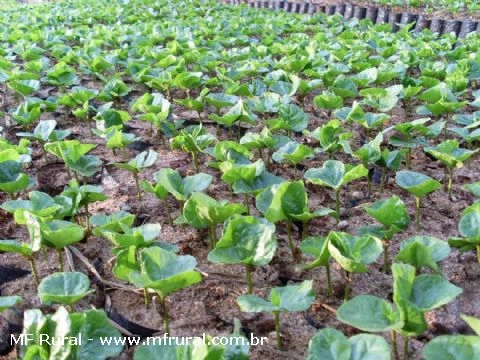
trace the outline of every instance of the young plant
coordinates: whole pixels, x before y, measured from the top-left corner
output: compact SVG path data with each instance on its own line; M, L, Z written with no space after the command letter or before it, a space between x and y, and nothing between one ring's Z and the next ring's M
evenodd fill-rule
M403 151L391 151L386 147L382 152L381 157L377 160L375 164L381 167L381 175L380 192L382 193L384 192L385 184L387 180L387 171L389 170L395 172L399 169L403 160L404 156Z
M352 279L352 273L368 272L368 265L376 261L383 250L381 241L377 238L368 234L360 236L354 236L344 232L331 231L328 236L328 251L330 254L345 271L345 287L344 296L345 300L349 299Z
M63 140L59 141L51 142L45 144L44 147L47 153L50 153L62 160L64 162L68 176L71 175L70 169L74 171L74 175L78 177L77 173L86 177L91 176L100 170L102 163L100 159L92 155L85 155L97 146L93 144L83 144L76 140Z
M444 189L448 191L448 196L451 201L452 199L452 194L454 170L456 167L461 168L464 162L477 152L479 150L471 150L460 148L457 140L446 140L436 146L426 147L423 150L435 158L441 161L445 167ZM448 170L448 176L446 175ZM447 183L447 178L448 180L448 186Z
M349 140L352 138L353 134L352 132L344 132L344 128L342 123L338 119L334 119L329 121L320 127L317 128L312 132L305 131L306 135L315 139L320 143L321 148L315 151L320 151L327 152L330 160L332 160L335 153L341 149L346 153L351 153L351 150Z
M297 312L307 310L312 304L315 298L315 296L312 288L313 284L312 280L307 280L297 285L289 285L282 287L278 287L274 288L270 291L269 300L267 301L262 298L255 295L241 295L236 299L241 311L248 312L266 312L273 313L275 322L276 336L276 341L278 349L281 349L280 323L280 312Z
M135 134L122 132L122 130L118 128L120 126L112 126L103 132L93 128L92 132L97 135L104 139L105 139L107 148L112 150L113 154L116 155L116 149L121 149L122 151L124 161L128 161L126 147L139 139Z
M408 337L420 335L426 331L427 325L425 318L425 313L453 301L458 295L462 293L462 289L452 284L438 275L415 275L415 268L407 264L392 264L393 282L393 304L384 299L369 295L360 295L345 303L337 310L337 318L342 322L366 332L381 332L390 331L392 342L392 353L394 360L399 360L397 341L397 333L403 334L405 341L405 359L408 359Z
M227 220L221 239L216 243L215 247L208 255L208 260L214 263L229 264L241 264L245 265L246 273L246 280L249 294L251 294L253 289L252 274L255 270L255 266L262 266L267 264L272 260L277 248L277 240L275 236L275 225L264 219L251 216L246 216L236 215Z
M303 269L308 270L313 269L317 267L323 266L326 268L327 284L327 293L328 297L333 297L333 290L331 278L331 274L330 265L331 255L328 249L329 242L328 237L324 236L311 236L306 238L302 241L300 245L300 249L303 254L314 257L314 260L307 264L303 266Z
M245 146L235 141L220 141L212 148L207 148L206 151L209 155L215 159L215 161L209 161L207 165L213 168L218 169L221 163L225 161L229 161L235 164L240 164L244 165L249 164L250 160L250 153L249 149Z
M344 334L337 330L332 328L326 328L317 332L309 341L308 350L306 360L328 359L333 360L358 360L362 359L381 360L391 360L391 352L387 342L382 336L367 334L360 334L347 338Z
M324 91L322 94L314 97L313 102L316 108L321 110L322 109L328 111L328 118L330 121L332 111L343 107L343 98L328 91Z
M46 162L48 161L47 157L47 153L45 152L44 145L45 143L55 141L60 141L64 139L69 136L71 132L68 130L55 130L57 123L55 120L41 120L37 125L32 133L28 132L20 132L15 135L26 138L30 140L35 140L39 142L41 146L44 156Z
M415 214L416 226L416 230L420 232L421 226L421 217L420 213L421 203L421 199L427 195L438 189L442 185L438 181L428 176L421 173L416 172L407 170L397 172L395 182L402 188L410 193L414 195L416 202L416 210Z
M195 271L196 263L196 259L189 255L179 256L170 251L165 250L159 247L149 247L142 249L140 256L140 269L136 271L132 271L129 276L130 281L137 287L147 289L151 289L158 294L158 300L161 307L163 320L166 334L170 334L169 322L169 318L166 301L166 297L172 293L196 284L202 281L202 277L200 273Z
M21 359L52 359L56 357L64 359L80 359L86 356L91 359L102 360L118 357L122 351L124 345L114 343L106 347L102 341L106 338L121 338L121 333L113 326L103 310L91 310L75 313L70 313L61 305L53 315L43 315L41 311L37 309L25 311L24 318L23 335L34 334L33 340L22 342L18 353ZM45 343L44 339L54 339L58 341ZM79 334L82 334L82 341L79 340Z
M141 120L150 123L157 131L160 137L161 142L164 142L163 134L168 126L167 121L171 112L171 103L159 93L146 93L138 99L132 106L132 111L143 113L137 117Z
M79 208L83 207L85 214L85 221L86 237L88 237L90 232L90 219L89 204L97 202L106 200L108 198L103 192L103 188L99 186L89 185L79 185L78 181L73 180L69 184L64 190L61 195L70 198L75 209L77 212Z
M194 192L186 202L183 209L183 218L175 222L180 223L184 221L197 229L207 228L209 236L211 249L215 248L217 241L216 229L218 224L224 223L227 219L236 214L244 214L247 210L245 206L241 204L229 204L227 200L218 201L202 193Z
M458 225L459 232L462 237L453 237L448 240L449 245L453 247L458 248L462 251L477 250L477 259L480 265L480 208L479 203L476 203L471 206L467 208L463 211L462 217Z
M397 262L406 263L411 265L418 269L422 267L427 267L437 272L441 272L437 263L445 259L449 256L451 250L450 247L446 241L430 236L413 236L402 241L400 245L400 250L395 257L393 261Z
M210 185L213 179L211 175L204 173L199 173L195 175L182 178L178 171L168 168L164 168L154 174L155 181L164 187L167 192L177 199L180 203L182 208L185 201L189 198L192 193L205 191Z
M197 126L190 126L180 131L180 134L171 139L171 145L172 149L178 149L191 154L193 162L194 169L197 174L199 171L198 157L200 153L204 152L207 147L213 142L215 141L215 136L208 134L206 130L202 128L202 124Z
M123 225L128 227L132 227L135 220L135 215L129 213L124 211L117 211L110 215L102 214L96 214L91 217L90 222L94 229L92 231L95 236L101 236L103 231L123 232Z
M152 150L140 152L137 156L126 163L112 163L115 167L129 171L133 176L137 192L138 201L141 199L141 193L139 183L139 175L142 170L155 164L158 158L158 154Z
M0 207L2 209L13 215L16 223L22 225L26 223L25 214L25 209L30 214L34 215L43 220L63 219L66 216L71 216L73 213L73 203L70 198L60 195L56 196L53 198L46 193L38 191L31 191L28 195L30 200L10 200L3 203Z
M206 95L203 99L206 104L212 105L215 109L215 113L210 115L210 118L217 123L217 132L219 131L218 126L221 124L227 125L230 127L234 124L226 121L225 116L222 117L220 114L220 110L225 107L230 107L235 105L239 100L238 96L222 93L211 93ZM232 118L233 121L237 120L236 118Z
M383 134L379 133L373 140L365 144L360 148L352 153L353 156L360 160L360 161L364 166L367 170L369 167L369 165L373 164L379 160L382 155L382 151L380 146L383 141ZM367 174L368 190L368 194L371 194L371 181L370 176L371 175Z
M258 160L254 163L242 164L238 164L226 161L219 164L219 169L223 172L221 179L230 186L235 194L245 194L245 201L248 211L250 211L249 200L249 195L256 195L270 186L277 184L279 184L284 181L281 177L274 175L266 170L265 164L262 160Z
M308 230L308 222L315 217L324 216L333 213L332 209L324 208L318 208L315 212L311 212L308 207L308 197L302 180L292 182L285 182L275 185L269 187L257 195L256 200L256 207L265 217L270 222L275 223L282 221L286 221L287 229L288 242L294 261L298 260L297 250L293 242L292 232L293 226L293 222L298 221L302 222L303 226L301 238L305 238Z
M119 98L123 97L130 93L131 89L119 78L113 78L108 82L106 83L102 91L98 94L98 99L106 102L108 101L112 101Z
M40 283L38 287L38 294L40 299L43 304L48 305L55 303L65 305L69 308L72 313L73 309L73 305L85 297L94 292L94 290L90 288L90 282L88 276L80 272L59 272L45 277Z
M417 119L410 122L402 122L384 130L384 134L388 131L393 130L397 133L389 138L389 144L396 147L399 147L405 151L406 155L406 166L409 170L411 165L412 151L418 146L429 146L424 136L419 136L419 134L429 130L425 125L431 118L420 118L422 119Z
M362 177L368 176L368 170L362 165L353 166L348 164L346 165L340 161L332 160L328 160L323 163L322 168L312 168L306 171L304 178L317 185L330 187L334 190L335 194L336 205L337 223L339 222L340 214L340 191L345 184Z
M270 130L265 126L260 133L254 132L247 132L240 140L240 144L245 146L249 150L258 150L259 158L268 163L270 160L270 153L275 147L279 143L279 138L271 134ZM264 155L264 149L268 150L267 151L267 156Z
M42 113L42 106L38 103L33 103L27 98L25 102L19 104L15 110L11 111L11 115L13 120L16 125L20 125L24 128L29 128L38 120L39 120Z
M53 85L58 86L63 89L63 88L77 84L78 80L79 80L74 68L73 68L62 61L60 61L48 71L46 75L46 79L48 83Z
M281 147L275 152L272 154L272 158L275 162L280 163L285 161L292 164L294 169L294 179L297 180L297 164L304 160L313 156L314 152L312 149L305 145L299 143L295 141L290 141Z
M370 233L382 239L384 248L384 260L383 271L386 272L389 265L389 250L392 238L396 234L406 229L410 222L408 211L403 201L396 196L392 196L392 197L378 201L365 207L365 212L383 225L381 226L368 226L360 229L360 233Z
M281 106L280 106L278 114L279 116L278 118L264 121L265 123L271 131L282 130L286 130L288 137L293 132L299 133L306 129L308 125L309 121L307 114L299 107L293 104L286 104Z

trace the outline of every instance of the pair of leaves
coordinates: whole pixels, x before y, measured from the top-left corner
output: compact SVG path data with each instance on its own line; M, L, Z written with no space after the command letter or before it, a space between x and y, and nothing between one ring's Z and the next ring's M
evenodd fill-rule
M237 298L237 302L241 310L247 312L295 312L308 310L315 298L312 288L313 284L313 280L306 280L297 285L289 285L282 287L273 288L270 292L268 301L255 295L242 295Z
M310 212L308 205L308 198L303 181L299 180L294 182L284 182L280 184L273 185L263 191L256 196L256 206L266 219L274 223L285 220L294 221L308 221L317 216L324 216L334 212L333 210L326 208L322 208L318 209L314 212Z
M143 169L154 165L158 158L158 154L152 150L148 150L150 151L145 151L138 154L137 156L126 163L113 163L114 166L128 171L134 174L138 174Z
M264 265L269 263L273 257L277 248L277 241L275 235L275 226L267 220L251 216L242 216L238 215L230 218L226 224L222 237L218 242L215 247L208 255L208 260L215 263L232 264L242 264L258 266Z
M310 340L308 349L307 360L386 360L390 360L390 350L388 344L384 338L380 336L367 334L361 334L348 338L344 334L337 330L332 328L325 328L316 333Z
M337 191L343 186L350 182L362 177L368 176L368 170L362 165L353 166L344 164L340 161L334 160L328 160L323 163L322 168L312 168L306 171L304 177L314 184L329 187Z
M393 297L394 305L383 299L369 295L360 295L343 304L337 311L337 318L341 321L364 331L373 332L379 332L393 330L400 332L407 336L419 335L425 331L427 327L424 317L424 312L440 307L455 299L463 290L453 285L439 275L415 275L415 268L407 264L393 264L392 271L394 282L394 292Z
M365 227L361 229L361 233L370 232L388 240L392 238L394 234L395 234L406 229L410 222L408 211L403 201L398 197L394 195L392 197L378 201L365 207L365 212L382 224L382 228L372 227Z
M395 257L395 262L407 263L414 266L418 269L421 267L427 267L435 271L439 272L440 270L437 263L447 258L450 253L450 248L447 242L432 236L413 236L402 241L400 245L400 250Z
M140 270L131 272L129 276L130 281L140 288L147 288L155 290L161 297L165 297L172 293L195 284L202 280L202 276L195 270L196 264L196 259L189 255L179 256L170 251L157 247L143 248L140 254Z
M202 193L194 192L186 202L183 211L184 220L196 229L205 228L222 223L235 214L244 214L247 210L245 206L241 204L231 204L226 201L218 201Z

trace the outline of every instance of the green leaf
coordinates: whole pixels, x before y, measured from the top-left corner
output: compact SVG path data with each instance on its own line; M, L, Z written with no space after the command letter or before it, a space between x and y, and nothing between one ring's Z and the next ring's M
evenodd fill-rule
M313 101L316 107L320 109L337 109L343 107L343 98L340 96L338 96L329 92L323 92L322 94L314 97Z
M374 332L381 332L393 330L400 330L403 326L403 322L401 319L400 312L394 308L392 304L387 301L377 297L369 295L360 295L355 297L351 300L344 303L337 311L337 318L342 322L355 327L363 331Z
M123 211L117 211L110 215L100 214L93 215L90 219L91 224L94 228L93 232L95 236L100 236L103 231L122 232L123 228L122 224L128 227L132 226L135 220L135 216L127 212Z
M297 181L295 182L286 182L271 186L257 195L256 200L256 206L265 217L268 220L274 223L285 220L292 220L303 214L309 213L308 204L307 193L304 186L303 181Z
M428 311L439 307L452 301L463 292L462 289L452 284L439 275L425 275L427 274L416 277L413 284L411 301L416 307L422 311Z
M423 354L426 360L474 360L480 358L480 340L478 336L467 336L461 335L449 336L446 335L437 337L431 341L424 347Z
M382 154L380 146L383 140L383 136L380 132L373 140L365 144L359 149L352 154L357 158L364 164L368 164L373 163L379 160Z
M141 271L131 273L129 277L132 282L137 286L141 288L150 288L156 291L163 297L177 291L195 284L201 281L202 277L199 273L195 271L196 261L194 257L187 255L183 256L179 256L171 252L158 247L150 247L141 250Z
M27 188L29 184L29 178L23 171L22 164L15 161L8 160L0 163L0 190L4 191L10 194L16 193L21 191Z
M248 312L270 312L277 311L277 306L272 305L271 303L255 295L241 295L237 297L237 303L241 311Z
M480 182L474 182L476 183L467 184L463 186L463 189L471 192L475 197L480 198Z
M91 155L83 155L76 161L67 160L66 164L68 165L70 169L78 173L82 176L87 177L93 176L93 175L101 170L102 162L97 156Z
M49 305L55 303L66 305L73 305L85 297L94 292L90 287L90 282L88 276L79 272L58 272L60 273L55 273L44 278L40 283L38 289L38 294L43 304Z
M325 328L316 333L309 341L307 360L347 360L351 359L351 347L347 338L339 331L332 328Z
M368 170L362 165L355 166L347 170L345 166L342 162L334 160L326 160L321 168L312 168L306 171L304 177L314 184L330 187L336 190L340 189L344 185L354 180L368 175Z
M296 142L295 141L291 141L282 146L282 147L272 154L272 159L276 162L281 163L285 161L290 162L295 165L299 163L305 159L314 155L314 151L307 146Z
M330 254L339 264L343 269L349 272L367 272L368 270L367 265L375 262L383 251L382 243L379 239L368 234L358 237L342 232L331 231L328 236L328 250Z
M388 344L384 338L380 336L367 334L360 334L354 336L349 339L349 342L351 346L351 355L350 360L390 360L390 356L391 352Z
M82 226L72 223L68 221L60 220L53 220L53 221L41 223L40 226L42 240L47 246L52 247L58 249L62 249L67 246L82 240L84 237L84 230Z
M402 200L398 197L394 195L392 197L378 201L365 207L365 212L382 224L387 230L387 231L395 233L404 230L408 227L410 220L407 208Z
M223 93L210 93L204 97L205 102L211 105L212 105L218 110L224 107L232 106L237 103L239 99L237 96L225 94Z
M457 140L446 140L436 146L425 147L424 150L431 155L442 162L447 168L461 167L464 161L468 159L478 151L476 150L471 150L460 148Z
M403 241L400 245L400 251L395 257L395 261L407 263L412 265L418 268L423 266L428 267L435 271L439 271L437 263L438 262L447 258L450 253L450 248L447 242L444 241L431 236L413 236Z
M441 185L439 181L433 179L428 176L421 173L405 170L397 171L395 180L398 185L412 194L418 197L422 197L438 189Z
M184 201L194 192L203 192L211 183L213 178L210 174L200 173L192 176L188 176L183 180L178 171L168 168L164 168L154 174L155 180L167 191L174 196L177 200Z
M460 221L458 226L461 236L467 238L480 239L480 211L475 211L467 213L463 216Z
M184 205L183 214L188 223L195 228L204 228L221 223L228 219L231 216L235 214L241 214L246 212L246 207L240 204L226 204L218 201L202 193L194 192Z
M265 265L269 263L273 257L277 248L277 241L275 235L275 226L264 219L251 216L238 216L233 217L228 221L224 230L222 238L218 241L214 249L208 254L208 260L215 263L232 264L246 264L258 266Z
M269 302L255 295L243 295L238 297L237 301L242 311L251 312L264 312L283 311L294 312L307 310L313 302L315 298L312 288L312 280L307 280L297 285L290 285L274 288L270 291Z
M36 126L33 133L23 132L17 133L16 135L21 137L25 137L31 139L37 140L43 143L47 142L52 134L57 124L56 120L41 120Z
M480 319L474 317L463 315L461 317L474 331L479 337L480 335Z
M331 256L328 247L328 237L311 236L306 238L301 242L300 247L301 251L305 254L315 257L315 260L312 261L304 266L305 269L311 269L320 266L326 266L330 260Z
M18 296L0 296L0 312L4 311L14 306L20 302L22 301L22 297Z
M313 280L306 280L297 285L289 285L282 287L276 287L271 290L269 298L271 303L280 311L296 312L308 310L315 299L315 296L313 290Z
M19 242L15 240L0 240L0 252L13 252L25 257L29 257L33 255L33 251L31 247L28 244Z
M157 239L161 231L161 225L157 223L148 224L148 223L140 226L131 228L122 224L121 223L122 230L120 233L106 232L101 232L104 236L111 240L120 247L124 247L133 245L140 246Z

